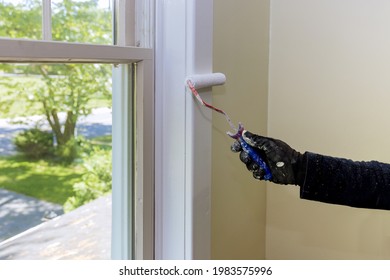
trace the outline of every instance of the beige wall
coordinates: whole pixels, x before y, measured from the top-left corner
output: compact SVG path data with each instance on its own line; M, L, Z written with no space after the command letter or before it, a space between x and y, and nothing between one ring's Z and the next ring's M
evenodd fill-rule
M214 0L214 7L214 71L226 73L227 83L223 86L213 88L213 104L226 110L235 123L242 121L248 129L266 134L267 116L268 65L269 1L247 0L243 1L231 0ZM265 259L265 217L266 213L265 196L265 184L256 182L238 159L238 155L229 151L232 140L225 134L229 128L224 117L218 114L213 114L213 144L212 219L212 259Z
M273 0L271 6L271 22L269 116L268 130L270 135L284 140L301 151L309 150L315 152L336 156L347 157L356 160L378 160L390 163L390 0L361 1L348 0ZM267 222L266 255L267 259L390 259L390 212L349 208L305 201L298 199L298 188L276 186L269 183L267 197Z
M376 160L390 162L390 38L389 20L390 16L390 2L386 0L365 1L345 0L273 0L269 8L269 1L256 0L214 0L215 27L214 70L224 72L228 77L226 85L213 89L213 103L227 110L235 122L242 121L248 129L261 133L267 133L273 137L281 138L300 151L310 151L357 160ZM290 259L390 259L390 212L345 207L300 200L297 187L268 184L266 192L264 184L254 181L229 148L231 141L225 134L228 127L223 117L214 114L213 124L212 255L213 259L243 259L247 258ZM268 53L268 35L269 27L271 32L270 48ZM270 27L268 23L270 8L271 12Z

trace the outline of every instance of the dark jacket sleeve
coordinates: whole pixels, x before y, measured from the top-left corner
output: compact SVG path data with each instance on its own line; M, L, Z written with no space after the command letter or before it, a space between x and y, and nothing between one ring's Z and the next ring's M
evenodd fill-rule
M347 159L337 158L306 152L303 158L303 165L306 170L301 186L300 195L301 198L311 200L334 204L344 205L361 208L382 209L390 210L390 164L381 163L376 161L364 162L357 162Z

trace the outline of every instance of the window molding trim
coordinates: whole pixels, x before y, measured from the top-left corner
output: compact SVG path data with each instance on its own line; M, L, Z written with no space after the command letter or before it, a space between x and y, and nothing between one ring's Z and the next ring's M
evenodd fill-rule
M191 0L187 1L157 1L156 14L156 170L156 259L210 259L211 224L210 220L211 196L211 115L210 111L198 105L186 88L184 83L186 75L208 73L212 72L212 40L213 18L213 1L207 0ZM201 90L202 97L210 103L211 99L211 89Z

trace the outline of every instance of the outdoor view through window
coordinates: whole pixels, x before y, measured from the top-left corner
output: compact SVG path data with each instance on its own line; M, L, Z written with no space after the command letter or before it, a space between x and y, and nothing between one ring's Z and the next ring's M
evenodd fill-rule
M112 64L71 64L9 63L0 65L0 259L110 259L111 227L111 190L112 182L111 173L112 77ZM112 44L112 13L111 0L102 1L94 0L67 0L61 1L51 0L52 40L57 41L102 44ZM42 0L24 0L4 1L0 0L0 37L42 40Z

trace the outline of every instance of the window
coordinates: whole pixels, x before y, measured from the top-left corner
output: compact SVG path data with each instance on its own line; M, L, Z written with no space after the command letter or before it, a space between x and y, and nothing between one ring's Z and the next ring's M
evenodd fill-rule
M26 27L26 34L19 36L17 32L0 33L0 63L37 64L44 64L60 63L66 65L83 63L108 64L112 65L113 98L112 103L113 163L112 178L113 189L112 224L112 257L116 259L129 259L136 258L147 259L154 257L153 211L154 181L154 148L153 50L150 46L150 32L138 32L135 26L140 27L151 26L150 22L153 17L150 13L153 1L123 1L109 1L81 1L19 0L21 1L0 1L0 5L4 5L22 18L29 14L34 9L41 10L41 16L34 16L32 23ZM113 16L114 44L108 44L111 38L109 25L101 29L100 40L80 40L78 29L72 29L72 21L79 16L83 9L72 9L76 7L84 7L93 3L99 3L96 9L103 13L112 8ZM66 36L62 37L56 33L59 28L68 28ZM87 23L93 25L104 16ZM4 23L2 14L0 18L0 26ZM70 5L64 10L61 5ZM137 18L137 24L130 24Z
M48 64L36 63L11 64L0 64L0 132L1 136L0 155L0 194L0 259L39 258L77 258L110 259L111 219L111 161L111 121L111 64Z

